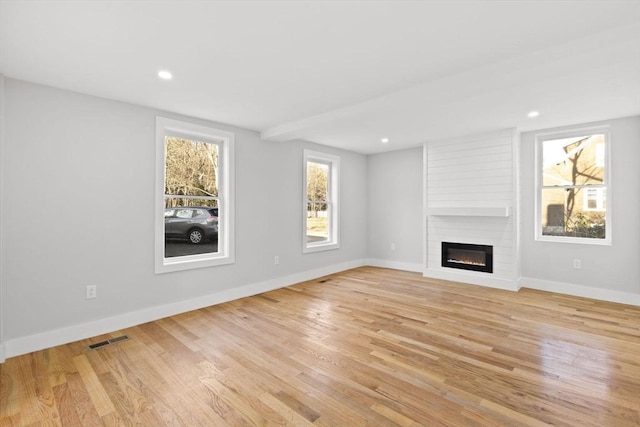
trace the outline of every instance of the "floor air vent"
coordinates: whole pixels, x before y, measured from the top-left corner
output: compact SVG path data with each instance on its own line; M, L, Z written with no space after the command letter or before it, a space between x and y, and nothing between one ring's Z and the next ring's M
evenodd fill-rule
M87 347L90 349L96 349L112 344L130 339L127 335L123 335L118 337L92 344Z

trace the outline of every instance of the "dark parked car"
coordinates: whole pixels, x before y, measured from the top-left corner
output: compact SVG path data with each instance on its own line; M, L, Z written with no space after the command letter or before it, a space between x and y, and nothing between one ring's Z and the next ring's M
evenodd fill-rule
M166 208L164 213L165 231L165 238L187 239L194 244L199 244L208 239L212 240L217 239L218 233L218 208L202 207L179 207L175 208Z

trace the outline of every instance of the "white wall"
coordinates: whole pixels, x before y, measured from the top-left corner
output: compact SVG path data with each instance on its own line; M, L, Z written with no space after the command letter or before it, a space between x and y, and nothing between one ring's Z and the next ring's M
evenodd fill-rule
M368 247L369 263L378 266L415 271L422 271L422 178L422 146L413 149L402 150L368 156L368 210L369 226ZM395 250L391 249L391 244L395 244Z
M5 78L5 126L2 215L4 223L1 231L5 249L1 257L3 290L2 307L6 356L23 353L197 307L281 286L363 264L367 254L366 181L366 156L299 141L279 144L262 141L255 132L200 120ZM154 188L155 118L157 114L236 132L236 261L233 265L154 275ZM338 250L302 255L302 154L304 147L341 156L341 244ZM85 285L97 285L97 300L85 300ZM274 255L280 256L280 265L274 265Z
M535 199L535 134L566 129L570 127L523 133L521 138L522 274L521 286L586 296L621 302L640 304L640 116L636 116L576 126L583 127L609 124L611 128L611 184L609 193L613 206L607 217L608 224L613 228L612 244L608 246L536 241L534 237L535 229L534 203ZM582 269L576 270L572 267L573 259L581 259Z
M5 358L4 352L5 348L3 344L4 340L4 329L3 306L3 285L2 281L3 261L4 246L3 241L3 183L4 157L4 132L5 128L4 123L4 82L5 80L4 75L0 74L0 362L2 362Z

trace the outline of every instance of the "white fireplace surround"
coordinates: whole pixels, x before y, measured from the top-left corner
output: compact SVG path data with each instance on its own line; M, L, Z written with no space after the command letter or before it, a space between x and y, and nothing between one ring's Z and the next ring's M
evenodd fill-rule
M423 276L517 291L519 287L518 212L518 178L517 173L518 151L518 133L513 129L447 140L427 142L424 146L424 265ZM493 273L480 272L448 268L441 265L441 245L443 241L493 246Z

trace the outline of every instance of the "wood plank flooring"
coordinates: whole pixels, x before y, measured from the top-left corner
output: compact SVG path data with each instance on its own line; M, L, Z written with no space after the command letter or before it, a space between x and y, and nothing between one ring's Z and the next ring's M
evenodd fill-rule
M91 339L9 359L0 366L0 426L62 425L67 426L137 425L148 426L498 426L640 426L640 309L635 307L524 289L516 293L429 279L415 273L364 267L248 298L179 315ZM127 334L131 339L90 351L89 344Z

